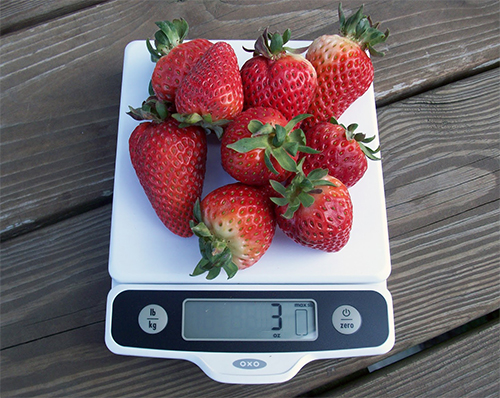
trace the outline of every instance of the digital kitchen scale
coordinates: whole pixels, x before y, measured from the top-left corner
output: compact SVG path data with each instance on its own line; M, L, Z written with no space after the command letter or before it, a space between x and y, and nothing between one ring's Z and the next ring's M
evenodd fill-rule
M391 349L395 340L392 300L386 284L391 268L381 161L370 161L366 174L351 190L354 217L350 240L339 253L327 253L298 245L278 230L270 248L255 266L240 271L229 281L223 273L210 282L202 275L195 277L189 276L200 259L198 237L182 238L170 232L157 217L137 178L129 158L128 139L138 122L127 115L128 106L139 107L148 96L148 84L154 67L144 41L133 41L125 50L117 149L110 245L109 271L113 283L107 301L105 342L114 354L188 360L196 364L210 377L219 382L249 384L274 383L288 381L307 363L313 360L383 354ZM350 107L338 121L344 124L358 123L358 131L377 138L371 144L378 147L378 133L373 86ZM221 168L219 142L210 134L207 169L203 197L217 187L235 181ZM241 66L250 56L242 47L253 48L254 41L228 41L235 50ZM290 47L303 47L311 42L291 41Z

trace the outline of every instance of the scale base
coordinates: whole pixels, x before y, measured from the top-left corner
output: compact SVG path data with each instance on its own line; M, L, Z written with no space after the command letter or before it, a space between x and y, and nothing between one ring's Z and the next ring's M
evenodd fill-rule
M392 299L384 284L361 285L271 285L224 286L216 285L195 286L177 285L126 285L118 284L108 294L106 325L106 344L113 353L123 355L187 360L193 362L215 381L226 383L247 384L261 384L285 382L295 376L304 365L314 360L376 355L387 353L394 346L394 327ZM193 300L204 302L222 301L226 304L244 301L256 302L285 303L297 306L296 313L303 310L304 303L314 303L314 321L305 326L292 326L292 335L294 330L303 335L306 328L316 332L310 340L297 337L291 339L278 332L269 334L266 339L247 337L241 338L186 338L184 329L186 324L185 303ZM221 322L229 328L239 326L226 319Z

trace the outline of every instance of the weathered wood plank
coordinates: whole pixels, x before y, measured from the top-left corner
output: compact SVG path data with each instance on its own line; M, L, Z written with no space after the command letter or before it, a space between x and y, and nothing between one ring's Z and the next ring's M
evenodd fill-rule
M378 112L383 150L393 271L388 283L394 299L396 327L396 346L389 355L420 343L494 310L500 306L498 271L500 247L498 177L498 118L500 105L491 98L498 89L498 73L488 72L389 106ZM121 396L162 394L172 396L214 395L221 396L288 396L302 394L327 382L337 380L382 359L378 357L324 361L310 363L290 382L275 386L225 386L211 381L194 366L184 362L118 357L108 352L103 343L104 300L108 290L107 261L110 207L108 206L11 240L2 244L2 315L2 390L10 396L46 395ZM463 119L476 123L449 126L454 114L453 109L461 109ZM430 150L419 166L414 158L426 148ZM448 133L450 138L435 145L434 138L441 133ZM419 145L403 149L414 141ZM465 152L455 158L456 150Z
M382 396L387 398L396 397L497 397L500 390L500 369L498 365L498 354L500 346L500 328L498 319L466 334L424 351L381 370L319 396L324 397L373 397Z
M338 28L337 1L274 1L262 3L255 1L171 2L119 0L107 2L25 30L3 36L0 41L2 75L0 79L2 108L1 164L2 210L0 221L1 237L5 239L52 221L76 209L108 201L112 192L116 135L123 49L132 40L145 38L153 34L155 20L184 16L191 24L191 37L254 39L258 30L267 26L281 30L292 25L294 39L313 39L321 34L336 32ZM382 1L366 1L365 11L392 30L386 57L374 60L376 69L375 86L379 103L393 100L491 66L498 60L498 8L495 0L460 3L453 1L395 1L392 8L380 7ZM345 1L344 8L347 14L360 5L354 1Z
M483 289L484 284L489 285L493 294L498 280L493 274L489 277L475 275L480 257L481 266L493 270L499 266L499 205L500 153L498 128L500 124L499 75L495 70L473 78L463 80L381 109L378 113L383 152L384 172L391 244L391 260L398 267L389 280L389 286L394 295L409 295L414 299L399 303L397 311L406 313L416 306L424 307L431 302L441 302L441 307L420 313L421 319L411 320L418 323L398 339L411 341L427 329L435 317L456 318L465 323L473 319L459 308L446 307L450 297L464 295L465 311L485 300L497 300ZM435 283L436 288L423 295L416 292L429 283ZM433 326L438 334L443 333L447 327L439 322ZM467 292L461 288L467 281ZM450 232L456 237L450 242Z
M60 0L56 1L36 0L3 0L0 4L0 34L7 34L15 31L21 29L56 18L105 1L106 0Z
M106 296L111 284L107 270L111 213L110 205L88 212L81 216L71 218L64 222L12 240L4 244L1 251L2 265L1 274L2 318L1 322L2 330L1 348L13 346L71 329L102 321L104 317Z

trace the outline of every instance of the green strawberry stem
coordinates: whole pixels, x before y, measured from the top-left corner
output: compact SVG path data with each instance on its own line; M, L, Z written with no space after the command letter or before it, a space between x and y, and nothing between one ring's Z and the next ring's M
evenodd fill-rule
M150 96L143 102L141 108L134 108L129 105L129 112L126 113L134 119L141 121L145 120L149 120L157 122L161 122L167 119L170 115L168 108L169 104L161 101L155 96Z
M346 19L341 5L343 4L339 3L338 14L339 12L340 32L343 36L356 42L359 44L363 51L368 49L371 55L376 56L382 56L385 54L374 49L373 46L385 42L389 35L389 30L382 32L378 29L379 23L373 24L369 16L363 15L363 6L360 7L357 12Z
M258 120L252 120L248 125L248 130L252 133L251 137L241 139L231 144L227 145L227 147L234 150L239 153L245 153L256 149L260 149L264 150L264 156L265 164L272 173L279 174L272 163L271 158L274 158L283 169L292 172L297 172L297 164L294 157L300 152L315 154L320 152L307 146L305 134L301 129L292 130L298 123L311 116L308 114L303 114L295 117L288 122L286 126L276 125L274 127L268 123L264 124Z
M146 45L151 55L152 62L157 62L162 56L167 55L170 51L184 40L187 35L189 28L188 23L182 18L180 19L174 19L172 22L168 21L162 21L154 23L161 29L155 33L155 47L151 46L150 39L146 40Z
M284 46L290 39L291 35L290 29L286 29L282 36L279 32L269 33L268 28L266 28L261 36L259 36L254 45L254 49L249 49L242 47L245 51L253 53L253 56L263 56L270 59L277 59L284 54L288 53L295 54L303 54L309 47L296 48L296 49Z
M323 178L328 174L328 170L319 168L311 171L307 176L304 173L302 167L305 159L302 159L297 166L297 173L290 183L286 187L277 181L269 180L274 190L282 196L269 198L278 206L288 206L286 211L282 216L287 219L291 219L300 206L309 207L314 203L314 198L312 194L322 193L321 186L336 186L331 182Z
M375 136L369 137L367 138L364 133L354 133L358 126L357 124L351 124L347 127L339 123L333 116L330 120L330 123L341 126L345 129L346 133L346 138L349 140L354 140L358 142L358 144L365 155L371 160L382 160L374 155L380 151L380 145L375 150L370 148L365 145L371 142L375 139Z
M222 138L223 132L223 126L230 122L230 120L222 119L214 121L210 114L201 115L197 113L189 114L183 114L175 113L171 115L175 119L180 122L179 127L187 127L192 125L196 125L201 127L205 130L207 134L214 132L219 140Z
M190 225L193 232L199 239L199 246L202 257L195 268L191 276L197 276L208 272L206 279L210 280L216 278L220 273L222 268L227 273L228 279L233 278L239 268L232 262L232 254L225 240L217 237L211 232L202 220L200 202L201 201L197 200L194 207L194 217L195 221L190 221Z

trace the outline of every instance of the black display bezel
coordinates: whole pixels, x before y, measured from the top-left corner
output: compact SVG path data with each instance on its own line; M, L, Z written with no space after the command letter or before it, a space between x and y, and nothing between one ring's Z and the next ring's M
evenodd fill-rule
M374 347L382 345L389 338L389 327L388 308L384 297L378 292L369 290L363 291L263 291L254 290L248 291L216 290L212 291L140 290L124 290L116 295L112 304L111 335L118 346L175 351L198 352L309 352ZM317 305L318 338L313 341L240 341L187 341L182 338L182 303L186 298L261 299L283 299L314 300ZM143 308L151 304L157 304L164 308L168 315L168 322L164 330L156 334L145 333L138 324L138 315ZM349 335L341 334L332 326L332 314L340 305L349 305L355 307L361 315L362 324L358 331Z

